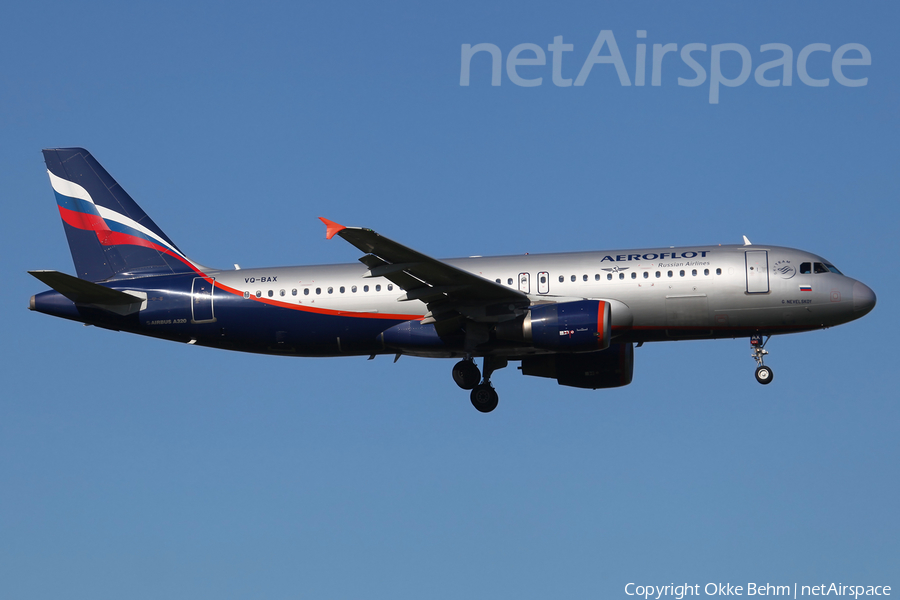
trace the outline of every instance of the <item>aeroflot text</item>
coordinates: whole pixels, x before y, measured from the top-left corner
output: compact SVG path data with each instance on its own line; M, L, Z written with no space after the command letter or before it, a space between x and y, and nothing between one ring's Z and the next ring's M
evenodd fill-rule
M891 586L872 586L835 584L805 585L780 585L749 583L745 586L726 583L708 583L702 589L705 596L786 596L796 598L800 596L840 596L858 598L862 596L891 596ZM625 587L625 593L629 596L635 596L658 600L666 596L670 596L680 600L687 596L701 596L701 584L672 584L659 586L628 583Z
M676 43L653 43L650 54L650 86L662 86L665 62L668 81L677 72L695 75L691 78L677 77L678 86L697 87L709 80L709 104L719 104L720 87L738 87L748 81L752 70L756 84L765 87L792 86L794 67L801 84L812 87L828 87L831 81L830 74L838 84L847 87L867 86L868 77L859 77L866 72L858 68L871 65L871 53L867 47L858 43L845 43L832 52L832 45L824 43L812 43L801 48L794 59L794 48L784 43L762 43L756 62L747 47L737 43L714 44L690 43L680 46ZM543 85L544 77L535 75L549 74L556 87L584 86L595 65L612 65L621 86L632 86L646 86L648 65L648 43L636 43L633 64L628 52L628 63L634 65L633 72L629 73L612 30L602 30L582 63L575 80L563 76L572 69L568 64L564 70L564 53L576 51L573 43L563 43L563 36L557 36L545 47L551 54L550 74L546 69L534 69L547 66L547 55L540 45L532 43L517 44L508 52L505 63L507 77L515 86L532 87ZM490 86L501 86L502 52L497 45L489 43L473 44L461 44L460 86L471 86L473 58L477 69L476 83L486 82L484 67L486 57L490 58ZM647 40L647 30L636 30L638 40ZM753 70L754 63L765 60ZM680 55L681 66L674 60ZM727 65L723 73L723 60Z

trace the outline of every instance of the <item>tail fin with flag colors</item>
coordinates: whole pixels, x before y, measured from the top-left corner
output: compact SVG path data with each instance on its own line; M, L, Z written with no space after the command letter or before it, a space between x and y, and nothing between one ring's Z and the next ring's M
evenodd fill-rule
M52 187L54 191L78 277L90 281L102 281L145 274L167 274L195 272L203 268L188 259L125 191L93 157L89 152L81 148L43 149L44 157Z

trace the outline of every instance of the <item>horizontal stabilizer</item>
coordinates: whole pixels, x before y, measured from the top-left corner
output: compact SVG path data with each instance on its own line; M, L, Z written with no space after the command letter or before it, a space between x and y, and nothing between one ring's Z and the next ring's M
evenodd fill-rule
M27 272L76 304L94 305L108 308L112 311L122 313L115 308L127 307L131 305L138 305L138 309L145 299L129 293L108 288L61 272L50 270L27 271Z

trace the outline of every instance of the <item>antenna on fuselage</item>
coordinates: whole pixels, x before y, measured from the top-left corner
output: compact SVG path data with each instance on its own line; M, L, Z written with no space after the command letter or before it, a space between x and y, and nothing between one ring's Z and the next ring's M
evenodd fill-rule
M745 234L743 237L744 246L748 246L752 245L750 241Z

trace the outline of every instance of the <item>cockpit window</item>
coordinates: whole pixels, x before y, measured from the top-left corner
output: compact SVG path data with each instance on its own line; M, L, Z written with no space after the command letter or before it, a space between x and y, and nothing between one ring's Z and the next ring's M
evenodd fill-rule
M817 262L811 263L805 262L800 265L800 274L806 274L815 273L817 274L834 273L839 275L843 275L839 270L830 263L822 262Z

